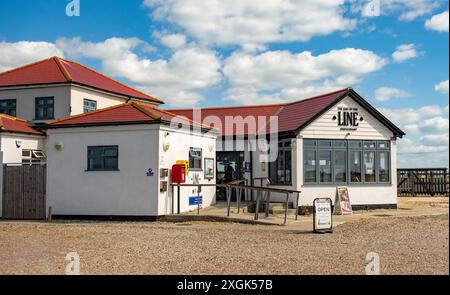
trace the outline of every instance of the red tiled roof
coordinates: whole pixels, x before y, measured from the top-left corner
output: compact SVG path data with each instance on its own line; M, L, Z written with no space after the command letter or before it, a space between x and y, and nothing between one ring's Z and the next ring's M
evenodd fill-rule
M222 126L222 136L256 134L257 131L268 124L271 116L278 116L278 132L285 132L294 131L332 104L339 98L348 92L350 88L346 88L338 91L298 101L286 104L267 105L247 106L240 106L216 108L201 108L202 123L206 124L203 120L209 116L216 116L220 119ZM244 119L248 116L253 116L256 118L263 115L266 119L263 126L256 124L256 130L248 130L247 124L244 125L244 132L237 132L235 125L232 133L225 129L225 116L242 116ZM168 110L174 114L184 116L193 120L193 109Z
M0 74L0 87L13 86L18 86L42 84L69 83L74 83L83 85L105 91L129 97L146 100L158 103L163 103L161 100L125 85L78 63L57 57L50 58L4 72Z
M29 126L27 121L18 118L3 114L0 114L0 131L6 132L19 133L34 134L39 135L43 135L43 133Z
M327 108L331 105L338 99L347 93L351 88L347 88L341 90L306 99L290 103L285 105L279 114L278 128L280 132L294 131L313 118L322 111Z
M254 134L268 123L271 116L275 116L281 109L285 105L281 104L276 104L272 105L241 106L227 107L201 108L201 119L202 123L221 130L221 135L241 135ZM225 122L227 117L235 118L240 115L244 119L249 116L255 116L255 127L251 126L249 131L249 124L240 125L244 128L237 128L237 124L232 125L233 129L227 130ZM186 117L197 122L199 120L193 116L193 109L176 109L168 111L174 114ZM206 122L205 119L210 116L215 116L219 118L222 126L216 126L210 122ZM258 116L265 120L258 120Z
M59 119L48 122L49 127L56 127L86 125L96 125L120 123L151 122L158 122L160 121L169 122L174 118L178 116L157 108L148 104L135 102L128 102L126 103L82 114ZM190 121L181 121L181 123L199 126L201 125ZM204 128L209 128L206 126L201 126Z

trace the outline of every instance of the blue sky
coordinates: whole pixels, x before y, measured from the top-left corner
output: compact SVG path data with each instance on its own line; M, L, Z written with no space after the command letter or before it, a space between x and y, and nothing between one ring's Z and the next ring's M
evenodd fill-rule
M170 107L233 105L292 101L351 85L371 103L407 131L408 137L399 146L399 166L448 166L448 83L449 69L448 0L355 0L301 1L279 0L252 1L146 0L80 0L80 16L67 17L66 6L72 1L60 0L8 1L4 0L0 10L0 71L57 54L82 63L124 82L165 100ZM379 4L379 15L370 15L366 9L368 4ZM433 160L424 160L423 154Z

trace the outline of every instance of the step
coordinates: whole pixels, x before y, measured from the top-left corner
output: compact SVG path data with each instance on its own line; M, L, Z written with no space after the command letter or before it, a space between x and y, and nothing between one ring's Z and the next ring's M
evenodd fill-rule
M269 211L270 214L277 215L284 215L285 213L285 209L277 209ZM294 215L296 214L296 210L294 209L288 209L287 212L288 210L287 214L290 215Z
M273 214L275 214L271 212L275 212L282 211L284 215L284 213L286 206L286 204L284 203L270 203L269 206L269 213ZM256 204L254 203L247 205L247 212L250 213L254 213L255 211ZM265 212L266 204L264 203L260 203L259 206L259 212ZM288 210L295 210L292 203L288 203Z

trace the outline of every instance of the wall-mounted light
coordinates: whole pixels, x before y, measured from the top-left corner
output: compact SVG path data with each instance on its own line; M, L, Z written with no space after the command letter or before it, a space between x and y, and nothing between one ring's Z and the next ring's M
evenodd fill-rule
M22 145L22 141L16 140L15 143L17 148L20 148Z
M170 133L168 132L167 131L164 135L163 143L162 146L163 144L162 148L163 146L163 151L166 152L170 149Z
M208 145L208 148L209 152L212 152L214 148L214 143L210 142Z
M54 148L58 151L59 151L63 150L64 146L64 144L60 141L59 141L54 144Z

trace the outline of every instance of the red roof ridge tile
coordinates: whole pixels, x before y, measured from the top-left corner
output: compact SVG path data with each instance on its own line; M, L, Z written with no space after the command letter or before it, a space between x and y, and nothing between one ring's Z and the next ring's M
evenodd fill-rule
M164 102L161 100L155 97L138 90L131 87L114 79L103 74L80 63L62 58L58 58L61 60L68 63L72 63L82 67L87 70L88 70L105 78L126 88L130 90L135 91L145 96L150 98L156 102L163 104Z
M110 110L125 106L126 105L130 105L130 102L126 102L121 104L99 109L89 112L75 115L71 115L63 117L53 120L48 121L47 124L50 125L60 123L65 121L70 120L77 118L88 116L97 113L99 113Z
M57 56L52 57L63 74L67 81L73 81L73 80L70 74L66 68L61 61L63 59Z
M28 121L24 119L19 118L12 116L6 114L0 113L0 117L4 117L12 120L23 122L28 123Z

